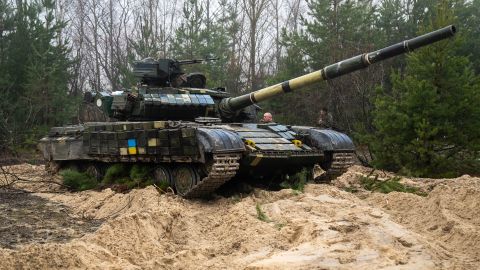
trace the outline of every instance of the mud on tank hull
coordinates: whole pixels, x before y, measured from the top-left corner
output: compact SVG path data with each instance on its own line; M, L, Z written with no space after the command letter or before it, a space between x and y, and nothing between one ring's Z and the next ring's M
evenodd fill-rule
M216 124L204 125L193 122L171 121L148 121L146 122L93 122L72 126L52 128L49 134L40 141L39 147L48 163L47 169L55 171L69 164L83 164L77 168L93 172L100 179L107 165L117 163L151 163L156 181L168 181L178 194L185 197L202 197L213 192L240 172L243 174L266 175L276 171L291 172L318 164L331 175L342 174L352 163L354 148L352 141L347 135L336 131L307 127L295 126L291 127L278 124Z

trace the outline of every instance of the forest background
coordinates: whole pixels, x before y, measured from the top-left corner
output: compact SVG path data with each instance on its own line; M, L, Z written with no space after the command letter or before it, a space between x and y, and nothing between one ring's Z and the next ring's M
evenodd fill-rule
M340 60L383 47L450 24L455 24L460 31L456 38L436 44L405 57L398 57L363 70L261 104L262 110L272 112L276 121L287 124L316 125L320 107L327 107L335 120L335 128L352 136L359 149L359 157L362 162L409 175L443 177L465 173L480 174L480 27L480 0L463 1L445 0L362 0L352 1L330 0L193 0L175 1L153 0L57 0L0 0L0 149L5 152L33 151L37 141L51 126L75 123L84 92L114 91L129 88L136 83L131 68L133 62L147 57L185 59L219 57L217 61L192 67L192 71L200 71L206 73L209 87L224 86L234 95L245 93L313 71Z

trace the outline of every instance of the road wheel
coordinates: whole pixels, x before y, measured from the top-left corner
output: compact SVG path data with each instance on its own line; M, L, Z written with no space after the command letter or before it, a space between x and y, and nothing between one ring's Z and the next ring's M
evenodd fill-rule
M161 165L157 165L154 170L153 172L153 176L154 182L156 185L160 185L163 183L168 183L169 186L173 186L174 182L173 184L172 175L170 170L167 166Z
M85 173L89 176L93 177L95 180L100 181L103 179L105 173L105 169L104 168L101 164L93 163L88 163L85 168Z
M194 168L190 165L179 165L173 169L173 179L176 191L181 196L185 196L196 184L199 179L199 175L196 169Z

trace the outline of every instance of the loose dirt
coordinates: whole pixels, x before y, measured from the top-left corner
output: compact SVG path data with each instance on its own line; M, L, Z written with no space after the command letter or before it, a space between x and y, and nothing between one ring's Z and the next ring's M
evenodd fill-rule
M23 268L58 269L72 268L125 269L453 269L474 269L480 267L480 206L480 178L465 176L455 179L432 180L428 179L408 179L402 180L430 192L426 197L402 193L381 194L364 191L353 194L343 190L348 187L359 186L358 175L367 175L371 172L365 167L354 166L331 185L309 184L302 193L287 189L276 191L257 190L243 197L237 195L227 198L220 197L210 200L186 200L171 194L161 193L153 187L133 190L125 195L108 189L101 191L42 193L17 198L17 202L12 202L6 193L0 193L0 227L5 219L11 227L0 231L0 239L12 232L12 226L30 226L28 235L34 236L40 228L35 227L35 216L41 215L40 220L49 222L49 228L59 239L33 237L7 243L0 240L0 269ZM62 191L61 187L46 181L42 166L18 165L9 169L35 179L34 183L21 182L11 185L22 190ZM7 210L10 204L16 209L24 209L14 216ZM391 174L376 172L382 177L390 177ZM61 235L62 230L71 233ZM37 205L42 205L40 212Z
M8 191L0 190L0 211L1 215L0 222L0 247L13 248L19 245L27 243L65 242L71 239L80 237L86 233L95 231L101 223L101 219L89 219L73 217L69 214L70 211L68 207L31 194L25 193L21 190L10 190Z

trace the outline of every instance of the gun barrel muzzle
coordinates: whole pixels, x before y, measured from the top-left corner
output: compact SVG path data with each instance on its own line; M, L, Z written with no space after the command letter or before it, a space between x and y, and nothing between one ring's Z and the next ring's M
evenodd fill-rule
M388 59L401 54L410 52L421 47L425 46L444 39L451 37L455 34L456 30L455 26L451 25L441 29L401 42L373 52L360 55L351 58L331 65L324 68L322 74L323 80L327 80L347 74L357 70L365 68L374 63Z
M410 52L416 49L433 43L453 36L456 32L456 28L454 25L450 25L441 29L431 32L425 34L396 44L379 50L368 54L368 62L373 63L396 56L403 53Z

